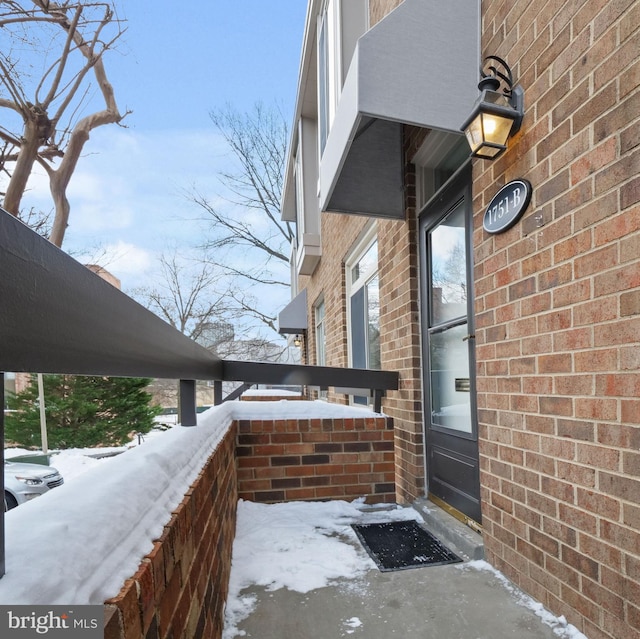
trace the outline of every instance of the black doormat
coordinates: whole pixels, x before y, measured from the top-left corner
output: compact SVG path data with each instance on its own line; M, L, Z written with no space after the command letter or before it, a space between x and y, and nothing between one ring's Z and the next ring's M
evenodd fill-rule
M352 524L353 528L367 552L376 563L381 571L392 571L431 565L440 565L459 562L463 561L430 533L413 521L394 522L367 524Z

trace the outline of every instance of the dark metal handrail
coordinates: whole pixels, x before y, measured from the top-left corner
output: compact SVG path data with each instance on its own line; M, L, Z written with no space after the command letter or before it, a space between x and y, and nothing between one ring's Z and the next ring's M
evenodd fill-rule
M217 379L222 374L222 362L218 357L177 330L7 213L0 208L0 371L83 374L91 375L151 377L174 379Z
M374 396L375 410L380 411L381 398L385 391L398 389L398 372L223 360L183 334L36 233L0 207L0 382L4 376L3 371L180 379L180 423L185 426L196 425L196 380L214 380L218 388L223 380L279 385L298 384L322 387L343 387L365 389ZM0 578L4 573L4 516L0 528ZM0 414L0 437L4 445L4 410ZM4 479L0 477L0 487L4 493ZM4 464L3 444L0 461Z
M192 340L36 233L4 210L0 208L0 371L56 373L193 380L212 380L270 384L303 384L323 387L340 386L384 391L398 388L398 372L224 360Z

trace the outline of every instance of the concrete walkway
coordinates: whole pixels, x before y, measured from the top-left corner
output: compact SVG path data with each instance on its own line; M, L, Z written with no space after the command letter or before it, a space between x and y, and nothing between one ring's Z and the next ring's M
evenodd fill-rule
M262 588L255 588L250 591L258 597L258 603L252 615L238 626L245 631L245 637L257 639L335 639L343 637L382 639L412 637L424 639L558 639L558 635L528 608L518 603L517 599L492 572L446 565L383 573L373 569L362 579L342 583L303 594L284 589L268 593Z
M340 581L328 587L320 588L304 594L285 589L270 592L261 587L254 587L242 593L256 595L257 603L252 614L238 625L238 629L249 639L337 639L343 637L382 639L412 637L424 639L557 639L573 635L556 623L556 631L541 620L525 602L531 602L501 576L489 569L485 562L472 562L483 555L481 537L429 502L424 502L419 509L425 518L426 526L455 552L466 559L464 563L425 567L389 572L372 569L360 578Z

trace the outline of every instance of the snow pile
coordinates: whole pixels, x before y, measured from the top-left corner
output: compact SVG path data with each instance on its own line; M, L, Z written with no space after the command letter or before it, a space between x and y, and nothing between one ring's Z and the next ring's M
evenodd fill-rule
M363 625L361 620L357 617L352 617L344 622L344 624L348 629L345 634L353 634L355 631L355 629L360 627Z
M369 417L375 415L366 409L319 402L237 402L221 405L199 415L199 428L177 427L151 434L123 449L125 454L97 459L86 456L96 453L96 449L64 451L52 455L51 462L64 475L66 484L5 514L6 574L0 581L0 604L62 605L99 604L118 593L124 581L135 573L142 557L152 549L152 544L206 461L226 432L233 419L295 419ZM238 518L223 638L236 637L237 625L251 613L257 600L246 590L256 585L272 590L287 588L304 593L329 585L339 579L355 580L375 566L355 536L350 524L413 519L421 521L420 515L411 508L391 507L385 510L366 506L361 499L353 502L297 502L267 505L241 501L238 506ZM575 627L546 610L543 606L514 587L500 572L481 560L460 565L460 569L491 570L520 603L532 610L563 639L587 639ZM363 624L358 617L344 620L345 634L353 634ZM18 449L5 450L8 457L32 452Z
M248 389L243 393L243 397L246 396L257 396L262 397L275 396L277 397L294 396L298 397L301 396L301 392L297 391L293 391L288 389Z
M161 536L163 527L223 435L228 425L221 423L218 428L174 428L145 446L140 446L116 457L86 461L94 467L56 489L7 513L5 518L6 536L6 574L0 581L0 601L4 604L97 604L118 593L124 581L135 573L142 557L153 548L152 540Z

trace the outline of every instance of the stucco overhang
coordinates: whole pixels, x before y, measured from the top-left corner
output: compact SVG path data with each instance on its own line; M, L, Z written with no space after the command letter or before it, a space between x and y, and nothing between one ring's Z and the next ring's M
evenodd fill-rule
M294 297L280 312L278 316L278 332L281 334L300 334L307 330L307 291L304 289Z
M431 129L459 132L476 99L479 70L480 1L476 0L406 0L360 38L344 84L340 100L320 164L320 210L392 218L404 218L404 194L402 128L405 123Z

